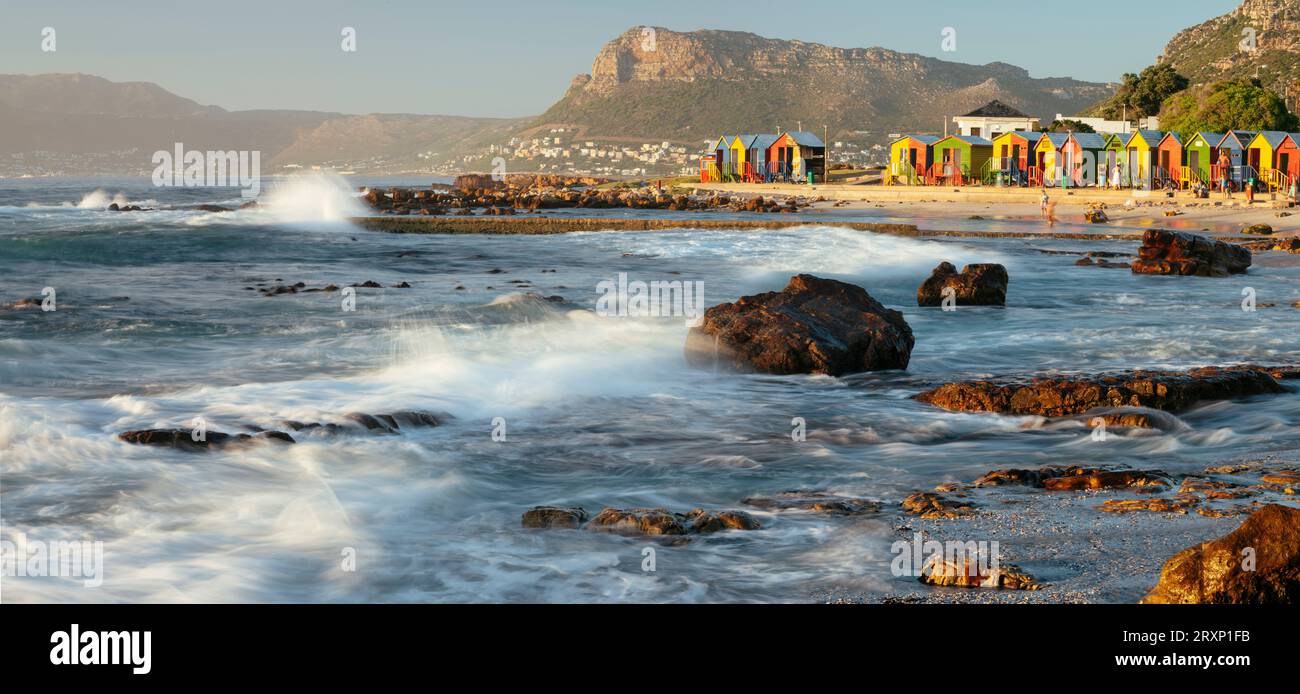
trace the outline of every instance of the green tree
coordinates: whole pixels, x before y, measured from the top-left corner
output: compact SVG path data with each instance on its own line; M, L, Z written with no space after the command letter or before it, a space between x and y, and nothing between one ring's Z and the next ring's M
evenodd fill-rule
M1238 79L1217 82L1203 87L1184 91L1166 100L1160 113L1161 127L1167 130L1189 133L1198 131L1223 132L1230 130L1273 130L1291 132L1300 129L1300 120L1288 110L1284 101L1276 92L1264 87L1256 79Z
M1096 132L1092 126L1073 119L1064 119L1062 120L1055 120L1047 127L1046 132L1075 132L1092 133Z
M1130 119L1152 116L1159 113L1164 101L1173 95L1186 89L1189 81L1174 70L1172 66L1165 64L1148 66L1138 76L1130 73L1124 75L1121 86L1115 95L1098 107L1097 112L1103 117L1109 119L1120 119L1126 116Z

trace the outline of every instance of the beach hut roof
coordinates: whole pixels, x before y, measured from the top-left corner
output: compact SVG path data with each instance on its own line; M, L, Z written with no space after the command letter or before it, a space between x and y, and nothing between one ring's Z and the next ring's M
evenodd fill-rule
M997 100L993 100L981 107L969 113L963 115L962 117L994 117L1017 118L1029 118L1028 115L1012 107Z
M766 149L776 142L779 136L774 134L761 134L753 136L747 147L751 149L758 148Z
M1221 147L1227 147L1234 150L1242 148L1256 135L1256 131L1232 130L1226 133L1218 145Z
M1158 146L1159 142L1163 139L1164 133L1160 131L1140 129L1133 132L1128 141L1132 142L1134 138L1141 138L1150 146Z
M939 141L941 142L948 139L956 139L964 142L970 145L977 146L992 146L992 142L985 138L977 136L959 135L951 135Z
M735 136L722 135L716 140L714 145L716 149L728 148L733 140ZM721 144L721 147L717 146Z
M797 144L808 147L821 148L826 145L817 137L811 133L804 131L793 131L786 134L791 136Z
M894 140L890 144L892 145L905 140L915 140L927 146L932 145L940 139L939 137L931 135L912 135L904 135Z
M1280 131L1262 131L1257 134L1257 136L1263 139L1271 148L1275 149L1280 146L1287 136L1287 133Z
M1069 133L1061 133L1049 132L1047 133L1042 133L1054 147L1058 149L1069 139Z
M1176 142L1181 145L1182 141L1181 137L1174 131L1169 131L1160 139L1160 144L1163 144L1164 140L1172 138Z
M1224 135L1223 133L1200 131L1195 134L1192 139L1199 137L1206 142L1209 146L1214 147L1223 139Z
M1105 137L1097 133L1084 133L1072 133L1073 137L1080 147L1087 150L1097 150L1104 149L1106 145Z

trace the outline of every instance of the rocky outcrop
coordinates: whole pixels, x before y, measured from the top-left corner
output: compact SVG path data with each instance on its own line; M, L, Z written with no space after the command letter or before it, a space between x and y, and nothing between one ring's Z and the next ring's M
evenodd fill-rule
M717 305L706 310L700 326L691 329L687 337L686 358L690 365L703 368L723 367L774 374L818 374L839 375L870 370L906 369L915 340L902 314L881 305L859 286L807 275L796 275L784 290L739 298L736 302Z
M918 288L917 297L918 306L927 307L941 306L946 290L950 290L956 306L1005 306L1008 281L1008 274L1004 266L997 264L969 264L959 274L953 265L945 261L935 268L929 278Z
M1097 408L1142 407L1173 412L1182 411L1202 400L1219 400L1265 394L1278 394L1288 391L1267 368L1252 366L1234 367L1206 367L1183 372L1138 371L1096 376L1077 376L1004 382L980 381L950 383L914 396L918 400L952 411L993 413L1055 417L1085 414Z
M1132 264L1132 273L1139 274L1178 275L1185 276L1220 277L1246 272L1252 262L1251 252L1244 247L1184 232L1151 229L1145 232L1138 260Z
M1253 513L1237 529L1225 536L1184 550L1167 561L1162 569L1158 583L1141 602L1146 603L1280 604L1292 605L1300 604L1300 509L1270 503Z
M1109 513L1124 513L1141 512L1186 514L1189 509L1199 504L1200 500L1193 496L1185 495L1180 495L1172 498L1162 497L1151 498L1107 500L1098 506L1097 510Z

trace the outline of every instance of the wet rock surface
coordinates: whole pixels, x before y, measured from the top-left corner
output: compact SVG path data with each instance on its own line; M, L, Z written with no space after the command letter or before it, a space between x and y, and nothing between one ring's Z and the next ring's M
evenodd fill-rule
M522 518L522 525L526 528L568 528L575 529L581 526L589 517L586 511L580 507L567 508L546 506L539 506L526 511Z
M905 512L926 519L955 519L973 513L976 507L972 502L957 500L934 492L917 492L908 496L903 500L901 505Z
M171 448L189 451L204 451L267 441L289 444L297 443L288 433L276 431L264 431L254 434L233 434L217 431L207 431L197 435L193 429L144 429L126 431L117 435L120 440L133 444Z
M906 369L915 339L901 313L885 307L858 286L808 275L796 275L784 290L739 298L736 302L717 305L706 310L700 326L692 328L687 336L686 357L689 364L699 368L729 367L740 371L755 371L773 374L823 374L834 375L884 369Z
M973 557L949 558L936 555L927 560L918 580L922 583L935 586L977 588L988 588L1010 590L1040 590L1044 586L1027 572L1015 565L998 563L996 567L989 562L982 562Z
M1290 367L1281 370L1252 366L1235 367L1206 367L1183 372L1137 371L1095 376L1071 376L1033 380L977 381L950 383L914 396L918 400L952 411L1057 417L1084 414L1098 408L1141 407L1174 412L1180 412L1203 400L1221 400L1255 395L1284 393L1288 390L1278 382L1277 375L1291 376Z
M954 265L945 261L935 268L929 278L918 288L917 295L918 306L927 307L941 306L945 295L950 294L957 306L1005 306L1009 278L1005 266L998 264L967 264L959 274Z
M1277 604L1294 605L1300 603L1300 509L1270 503L1255 511L1236 529L1224 536L1186 549L1169 559L1162 568L1158 584L1142 599L1142 603Z
M1251 252L1244 247L1188 233L1153 229L1144 234L1142 246L1139 250L1139 259L1132 264L1133 274L1144 274L1219 277L1246 272L1252 262Z

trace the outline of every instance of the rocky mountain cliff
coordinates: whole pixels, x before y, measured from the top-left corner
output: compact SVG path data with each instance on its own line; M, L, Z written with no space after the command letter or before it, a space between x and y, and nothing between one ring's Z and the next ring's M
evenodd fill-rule
M1000 62L976 66L877 48L838 48L819 44L766 38L750 33L706 30L687 33L636 27L605 45L595 58L591 74L576 77L564 97L536 122L585 125L591 134L673 138L692 141L720 133L795 128L801 120L804 128L820 133L826 124L834 135L854 131L943 130L945 119L997 99L1049 121L1058 112L1071 113L1111 94L1111 86L1062 78L1034 79L1023 69Z
M1258 72L1263 82L1283 94L1289 84L1294 98L1300 78L1300 0L1245 0L1236 10L1180 32L1167 44L1161 60L1169 63L1193 83L1215 81L1226 78L1255 75L1257 66L1262 66Z

